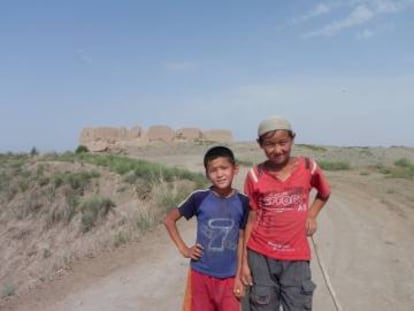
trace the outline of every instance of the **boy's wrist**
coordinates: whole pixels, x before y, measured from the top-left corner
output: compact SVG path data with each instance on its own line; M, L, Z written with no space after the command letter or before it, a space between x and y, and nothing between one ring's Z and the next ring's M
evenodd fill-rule
M180 254L184 257L188 256L187 255L187 251L188 247L184 246L180 246L179 249Z
M308 211L307 218L312 219L316 219L318 214L317 211L312 208L311 207Z

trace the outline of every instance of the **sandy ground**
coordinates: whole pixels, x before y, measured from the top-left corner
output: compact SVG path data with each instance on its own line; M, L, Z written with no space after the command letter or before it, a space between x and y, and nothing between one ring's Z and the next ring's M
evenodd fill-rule
M322 260L342 310L367 311L377 311L388 310L409 311L414 310L414 199L409 189L400 193L399 189L410 187L412 183L390 181L385 185L381 176L365 176L351 172L327 173L333 188L333 194L329 202L319 216L319 229L315 237ZM95 258L78 263L69 274L39 289L34 290L24 297L19 297L0 305L1 311L59 311L172 310L180 310L188 266L187 260L181 258L166 234L164 228L160 226L148 234L145 240L131 244L112 253L107 253ZM312 261L313 277L318 286L314 299L314 311L331 311L335 308L315 256ZM193 239L195 222L182 220L179 224L183 235L190 244ZM200 165L199 160L187 157L183 160L192 170ZM243 169L236 182L236 186L240 187L245 174Z

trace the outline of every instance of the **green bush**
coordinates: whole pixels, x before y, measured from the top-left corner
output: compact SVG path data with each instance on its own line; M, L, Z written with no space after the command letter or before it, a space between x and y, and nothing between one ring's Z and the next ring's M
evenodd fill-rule
M39 187L40 186L46 186L48 183L49 185L50 179L49 177L40 177L38 180Z
M406 168L396 167L398 168L391 169L387 175L387 177L394 178L413 179L414 179L414 167L410 167Z
M130 238L127 232L120 231L116 233L113 238L114 240L114 246L117 247L121 246L122 245L127 243L130 239Z
M404 158L402 158L394 162L394 166L392 167L386 167L380 164L376 167L380 173L381 173L387 176L385 177L392 178L414 179L414 165L408 160Z
M156 201L158 207L160 207L163 212L165 212L176 206L181 202L188 196L191 191L189 184L185 183L169 183L163 182L158 184L155 190L156 194L154 197Z
M328 150L324 147L314 145L304 144L296 144L296 145L313 151L321 152L325 152Z
M116 205L110 199L95 196L88 199L82 203L80 208L82 215L81 219L82 229L83 232L86 232L96 225L96 222L100 219L104 218Z
M50 155L51 159L71 162L78 161L84 162L107 168L121 175L125 175L128 174L128 180L133 181L135 180L134 176L130 176L132 171L136 178L141 178L151 182L170 181L181 179L189 180L195 182L197 187L205 185L206 181L204 175L199 173L194 173L187 170L174 167L168 167L160 164L138 159L134 159L122 156L118 156L109 154L98 154L84 153L76 154L68 152L60 156Z
M76 190L82 194L86 188L89 184L91 179L99 177L101 175L95 171L81 171L79 172L67 172L55 174L52 178L52 184L55 189L60 187L65 184L69 185L71 189Z
M1 298L3 298L13 296L15 295L16 289L14 285L9 283L7 284L6 284L2 290L1 294Z
M410 168L414 167L414 165L408 160L404 158L402 158L394 162L394 165L400 167L406 168Z
M322 169L328 171L335 171L344 170L348 170L351 168L349 163L347 162L335 162L323 161L319 161L319 164Z
M145 231L152 227L154 223L154 217L153 215L148 213L144 214L140 213L138 216L135 223L137 228L142 231Z
M80 197L74 194L69 194L71 195L66 196L66 200L67 206L66 210L63 216L63 220L64 220L66 224L70 223L70 222L76 214L77 212L78 207L80 203Z
M76 148L75 153L77 154L90 152L89 151L87 147L83 145L80 145Z
M31 151L30 152L30 156L33 156L31 157L36 156L40 153L39 152L36 147L32 147Z
M244 160L236 159L236 163L241 166L252 167L254 164L254 162L249 160Z

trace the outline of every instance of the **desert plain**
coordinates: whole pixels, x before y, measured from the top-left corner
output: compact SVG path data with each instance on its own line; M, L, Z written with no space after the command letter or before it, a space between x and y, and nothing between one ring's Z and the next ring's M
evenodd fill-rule
M321 263L313 250L312 268L313 278L317 285L313 304L316 311L337 311L319 263L323 264L336 297L336 301L342 310L353 311L384 311L388 310L409 311L414 309L414 179L411 173L414 161L414 148L401 146L383 147L345 147L298 145L294 147L294 155L301 155L313 158L327 166L325 173L332 187L332 196L318 218L318 230L314 237ZM0 311L51 311L180 310L188 268L188 260L181 257L169 239L160 219L141 236L109 250L98 250L91 256L80 256L71 262L58 277L40 283L26 290L3 296L0 300ZM202 156L209 146L193 144L171 145L157 144L129 150L124 155L136 159L142 159L203 174ZM241 190L248 167L263 160L265 156L254 142L229 143L242 167L233 186ZM182 220L178 224L186 241L192 243L194 236L195 222ZM6 238L8 229L0 229L0 238ZM397 173L401 166L409 173ZM0 279L3 287L6 278ZM111 186L107 185L109 195Z

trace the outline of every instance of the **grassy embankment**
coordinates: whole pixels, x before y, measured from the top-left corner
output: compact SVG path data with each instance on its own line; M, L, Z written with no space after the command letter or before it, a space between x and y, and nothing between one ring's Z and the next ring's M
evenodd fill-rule
M195 188L204 187L206 182L204 175L173 167L168 167L155 163L107 154L103 155L67 152L63 154L49 154L40 156L35 154L0 154L0 246L2 264L0 268L0 297L7 297L31 288L40 282L54 279L74 261L86 257L92 257L105 250L111 250L121 245L138 239L148 230L160 222L164 213L178 203Z

